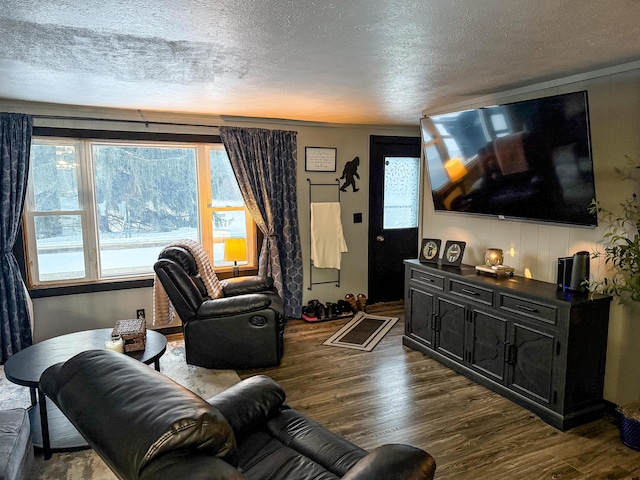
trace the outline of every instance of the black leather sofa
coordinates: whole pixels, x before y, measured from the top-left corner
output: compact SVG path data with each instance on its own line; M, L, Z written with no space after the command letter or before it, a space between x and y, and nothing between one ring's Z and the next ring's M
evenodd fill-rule
M206 401L160 373L125 355L105 350L89 350L47 369L40 378L40 388L56 404L120 479L213 479L325 480L342 478L346 480L407 480L432 479L435 471L435 461L427 452L407 445L384 445L368 453L286 405L284 391L269 377L258 375L245 380Z
M216 299L209 298L193 256L187 249L172 245L163 250L153 268L182 322L187 363L207 368L230 369L245 369L269 367L279 365L283 353L284 309L282 300L273 286L273 281L270 277L251 276L237 277L221 281L224 297Z

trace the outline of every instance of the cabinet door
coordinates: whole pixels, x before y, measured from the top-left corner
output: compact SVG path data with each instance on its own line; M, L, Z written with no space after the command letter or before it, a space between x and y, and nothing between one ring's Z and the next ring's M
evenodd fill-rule
M436 299L437 305L436 313L435 338L435 347L438 352L451 358L461 363L464 363L465 343L465 322L466 310L464 305L448 299L440 297Z
M503 318L479 311L473 310L470 317L469 348L469 357L470 367L487 377L499 383L505 383L507 367L505 360L505 356L507 333L507 320Z
M434 294L411 288L409 302L410 312L407 335L433 349Z
M514 322L511 341L507 353L507 362L511 365L510 382L511 389L535 400L539 403L551 406L553 390L554 352L555 338L553 334L537 328L518 322Z

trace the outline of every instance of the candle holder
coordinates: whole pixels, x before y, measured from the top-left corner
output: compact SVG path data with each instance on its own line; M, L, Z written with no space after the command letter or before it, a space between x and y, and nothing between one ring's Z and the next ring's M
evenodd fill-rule
M504 260L503 250L498 248L488 248L485 252L485 264L488 266L493 266L502 265Z
M105 343L105 348L111 350L115 351L119 353L124 353L124 341L120 335L113 335L106 338Z
M484 265L479 265L475 267L477 273L486 273L496 277L499 275L509 275L511 278L514 274L514 268L504 265L503 266L504 257L502 249L494 248L489 248L485 250Z

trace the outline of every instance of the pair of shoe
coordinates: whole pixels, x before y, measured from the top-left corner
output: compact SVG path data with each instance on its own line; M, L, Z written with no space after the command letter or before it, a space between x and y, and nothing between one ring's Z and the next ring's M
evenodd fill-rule
M336 302L328 302L324 305L316 299L308 301L307 306L303 307L302 318L307 321L312 322L324 320L336 319L346 313L348 314L355 313L348 301L344 300L339 300Z
M356 297L350 293L345 295L345 299L350 305L351 309L353 313L357 313L358 311L362 311L366 313L367 298L364 294L360 293Z
M316 299L309 301L307 305L303 309L302 315L305 320L310 321L315 321L322 320L326 319L326 311L325 306Z

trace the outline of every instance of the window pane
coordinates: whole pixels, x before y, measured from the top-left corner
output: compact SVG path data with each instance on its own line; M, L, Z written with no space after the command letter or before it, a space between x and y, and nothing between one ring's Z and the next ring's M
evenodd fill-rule
M196 150L192 148L108 145L93 145L93 151L101 276L151 273L156 259L163 246L179 239L198 239L197 224L196 163Z
M225 240L232 238L247 238L246 223L246 210L234 210L216 211L212 213L214 253L214 266L233 266L234 262L224 260ZM245 261L238 261L237 265L244 265L249 262Z
M53 281L67 279L85 278L85 273L81 218L79 215L52 215L34 217L38 271L38 281Z
M440 153L435 145L430 145L425 150L425 157L428 164L428 169L432 190L437 190L449 182L449 178L445 170Z
M35 211L74 211L79 209L76 166L76 150L74 145L41 145L33 144L31 148L31 176L33 180Z
M491 119L493 126L494 130L498 131L507 129L507 127L504 114L500 113L501 114L495 114L491 115Z
M211 181L212 201L211 206L214 207L244 206L244 202L229 160L226 151L222 150L212 150L210 152L210 163Z
M383 229L414 228L418 226L419 180L419 165L420 159L416 157L385 157L384 188Z

